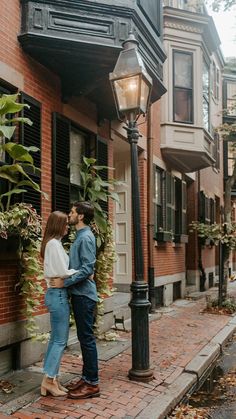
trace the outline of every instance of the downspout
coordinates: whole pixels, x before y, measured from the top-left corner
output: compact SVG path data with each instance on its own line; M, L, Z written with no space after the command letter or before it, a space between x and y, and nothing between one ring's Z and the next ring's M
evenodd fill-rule
M200 291L202 292L205 290L206 274L202 261L202 247L201 240L198 236L197 238L198 242L198 268L200 272ZM198 218L199 220L200 210L200 190L201 192L200 185L200 173L199 169L197 173L198 183Z
M153 133L153 108L154 107L150 106L148 114L147 125L147 187L148 197L147 195L148 209L147 225L148 235L148 273L149 295L149 300L151 304L150 311L154 312L156 307L155 292L154 264L153 246L154 230L153 200L153 140L154 142Z

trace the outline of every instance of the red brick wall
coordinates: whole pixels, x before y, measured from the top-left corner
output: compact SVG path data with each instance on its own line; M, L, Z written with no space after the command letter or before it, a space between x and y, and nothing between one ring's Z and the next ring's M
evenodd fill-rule
M61 113L77 121L81 121L81 126L90 127L96 132L97 128L97 123L96 106L90 103L85 99L76 99L72 104L64 105L61 101L61 90L60 81L56 74L54 74L25 53L18 42L17 37L20 32L21 17L20 4L20 0L1 0L0 29L1 38L0 47L0 67L2 62L7 65L9 70L4 77L1 72L2 80L10 83L14 78L20 83L14 85L41 103L42 107L41 128L42 126L42 144L41 148L42 158L42 186L42 190L48 194L49 200L42 199L42 214L44 226L51 209L51 152L52 130L52 113L57 112ZM17 281L17 265L15 260L5 262L1 261L0 270L1 284L0 282L1 303L0 319L1 323L5 323L21 319L20 309L23 307L23 301L15 290L15 285ZM99 130L101 135L109 138L109 125L107 124ZM37 311L37 315L44 312L43 297L41 311ZM12 76L17 72L16 79ZM91 119L86 116L90 115Z
M22 298L18 296L15 290L15 287L17 283L18 266L18 262L15 260L5 260L7 261L0 260L0 293L1 297L0 306L0 324L2 324L18 320L21 318L20 310L22 307Z
M163 244L159 244L154 250L154 258L155 276L159 276L170 275L186 271L185 270L185 245L183 244L178 247L174 247L173 243L167 243Z

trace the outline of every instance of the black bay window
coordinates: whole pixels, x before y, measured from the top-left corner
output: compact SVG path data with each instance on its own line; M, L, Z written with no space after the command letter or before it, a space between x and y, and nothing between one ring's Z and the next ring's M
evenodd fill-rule
M173 115L173 119L175 122L188 123L193 123L193 57L192 53L182 52L178 51L174 51L173 54Z

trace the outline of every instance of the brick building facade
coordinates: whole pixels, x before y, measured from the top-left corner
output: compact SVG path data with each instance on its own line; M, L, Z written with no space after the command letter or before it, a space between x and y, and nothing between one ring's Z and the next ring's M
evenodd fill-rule
M146 119L140 118L139 163L142 235L145 280L149 282L153 307L168 305L175 299L183 297L188 292L213 285L217 279L218 256L215 248L199 247L196 236L188 234L188 223L201 218L208 222L219 221L223 197L222 155L218 140L214 135L214 128L221 122L216 115L221 108L221 77L224 61L219 49L219 39L212 20L205 11L182 9L177 2L171 8L166 1L162 16L161 1L132 1L38 0L1 0L0 88L4 92L21 92L23 100L31 106L27 116L33 120L33 126L22 134L20 140L26 144L34 143L40 147L41 188L50 198L41 200L36 194L25 194L24 201L33 203L41 213L44 224L52 209L68 211L70 202L76 198L79 186L78 172L68 169L68 163L80 162L82 155L93 156L101 163L115 168L115 178L124 183L116 189L120 199L119 204L109 203L109 211L113 224L118 260L114 267L114 285L119 292L129 292L132 278L132 227L130 150L123 124L117 120L109 82L109 74L113 69L122 44L131 28L140 40L140 51L153 81L152 106ZM19 298L15 290L17 261L0 259L1 295L1 314L0 363L3 372L15 366L13 360L17 357L17 367L22 367L36 360L44 350L44 346L32 344L27 337L18 308ZM48 316L43 304L37 319L42 331L48 330ZM207 275L205 284L200 284L199 255ZM186 114L177 116L180 107ZM185 78L176 80L182 71ZM160 38L163 22L163 44ZM216 85L211 85L213 73ZM184 83L189 78L189 84Z

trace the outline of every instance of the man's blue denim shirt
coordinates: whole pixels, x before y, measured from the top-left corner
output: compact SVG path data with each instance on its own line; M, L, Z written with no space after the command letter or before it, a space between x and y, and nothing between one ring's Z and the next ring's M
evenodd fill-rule
M95 237L91 230L89 226L87 226L77 231L75 240L71 246L70 251L69 257L70 259L69 268L72 269L78 270L78 272L69 277L64 280L64 287L70 287L69 291L71 294L82 295L86 296L92 300L98 301L96 286L95 281L88 278L94 273L94 267L96 260L96 242Z

